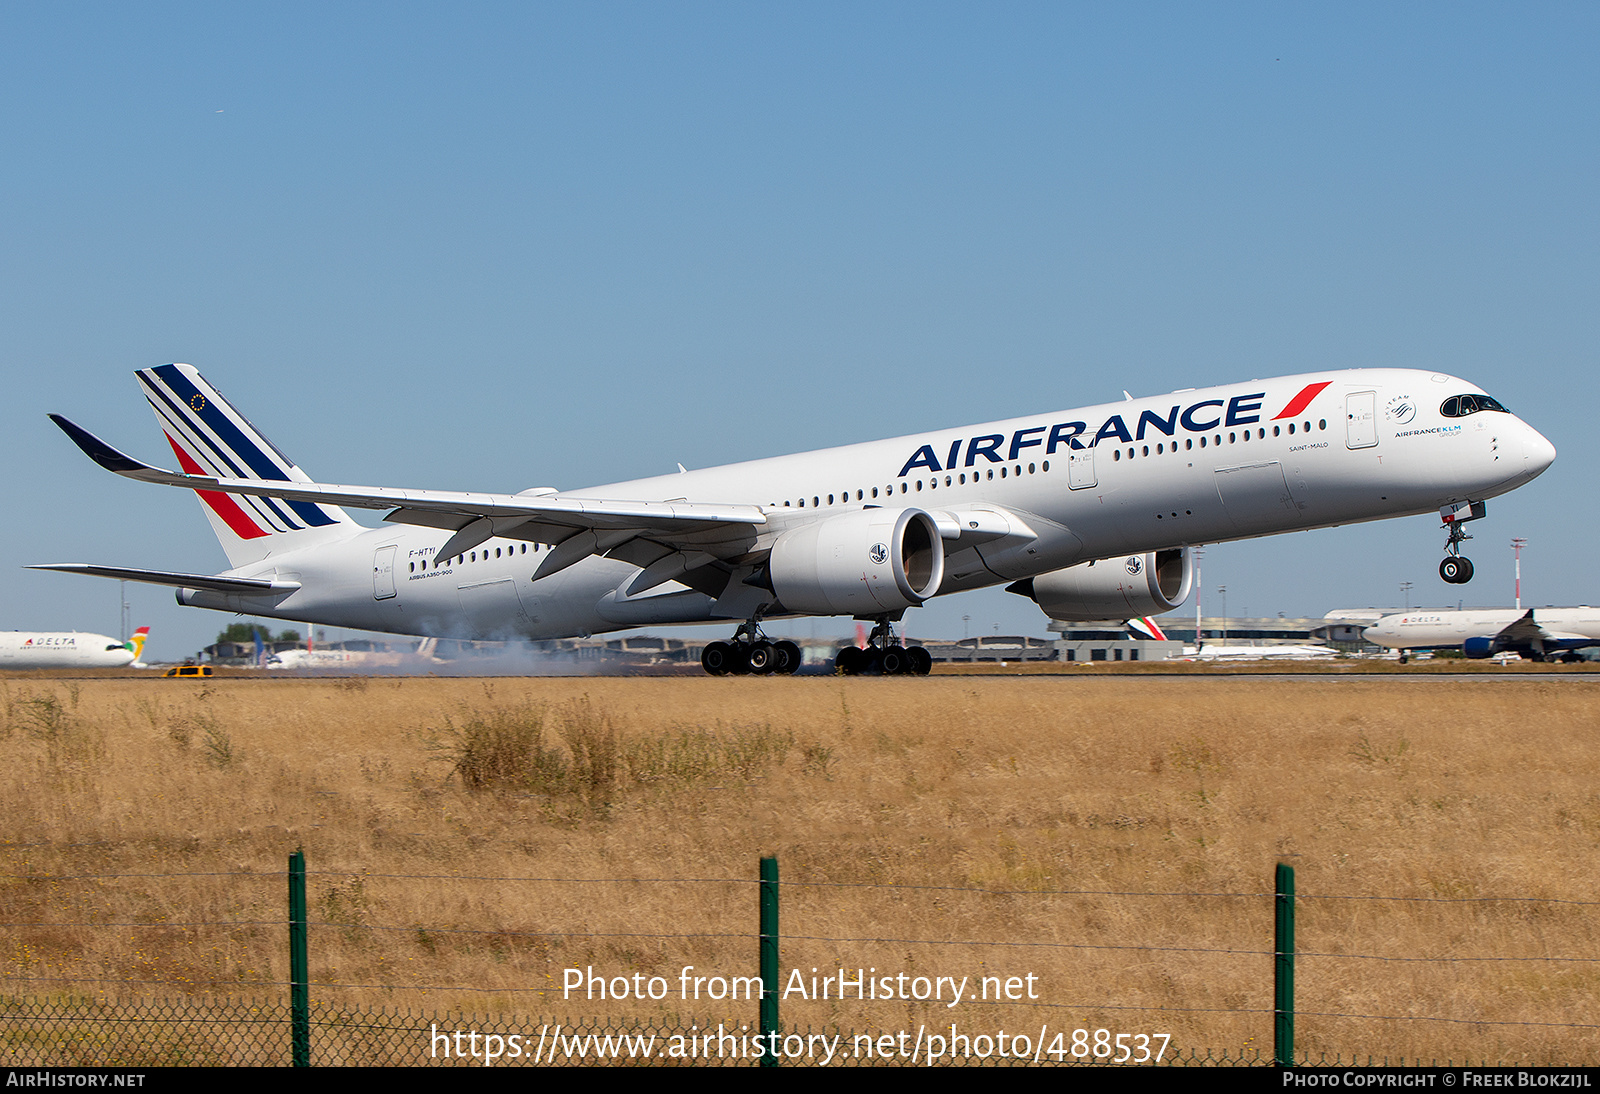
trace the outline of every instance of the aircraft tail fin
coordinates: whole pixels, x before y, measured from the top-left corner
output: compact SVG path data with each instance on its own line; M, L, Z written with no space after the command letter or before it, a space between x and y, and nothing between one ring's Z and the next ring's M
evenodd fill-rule
M127 643L127 647L134 653L134 661L138 662L142 655L142 651L146 642L150 628L146 626L137 629Z
M247 478L310 483L311 479L237 411L189 364L168 364L138 371L136 375L164 433L185 472L223 478ZM234 568L286 550L345 537L360 527L340 507L318 503L195 491Z
M1127 621L1127 629L1138 639L1166 641L1167 637L1155 620L1149 617L1139 617Z

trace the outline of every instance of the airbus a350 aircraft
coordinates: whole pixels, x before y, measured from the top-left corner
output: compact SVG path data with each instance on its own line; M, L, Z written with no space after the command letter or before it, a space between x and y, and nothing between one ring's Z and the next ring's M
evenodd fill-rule
M793 672L799 649L763 637L761 620L792 615L848 615L876 622L868 649L840 654L842 671L927 672L927 655L895 638L892 623L935 595L1006 583L1058 620L1124 618L1168 611L1186 600L1192 578L1189 545L1438 511L1448 534L1441 574L1449 582L1470 579L1472 565L1459 554L1464 522L1484 516L1484 501L1534 479L1556 455L1546 439L1473 385L1447 375L1405 370L1356 370L1262 380L779 457L578 490L533 488L511 496L314 483L188 365L169 364L136 373L182 470L174 473L132 459L60 416L52 418L98 464L128 478L197 490L232 567L215 576L78 564L38 567L177 586L180 604L352 628L459 638L554 638L648 625L740 621L732 641L708 644L702 663L709 672ZM341 507L390 510L381 528L358 526Z
M1418 611L1385 616L1363 631L1365 637L1376 644L1401 651L1402 662L1410 650L1460 649L1467 657L1484 658L1508 651L1533 660L1577 659L1576 650L1600 645L1600 609L1584 606L1563 608L1466 610L1462 611Z
M128 641L124 642L102 635L74 632L50 633L0 632L0 669L65 669L114 668L128 666L143 667L139 659L149 631L149 627L140 627Z

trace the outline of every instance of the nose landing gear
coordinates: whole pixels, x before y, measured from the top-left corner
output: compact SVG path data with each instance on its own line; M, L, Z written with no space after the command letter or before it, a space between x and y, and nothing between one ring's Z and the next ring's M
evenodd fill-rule
M1462 527L1466 522L1482 518L1486 513L1485 502L1469 501L1442 506L1440 510L1441 518L1448 534L1446 547L1447 557L1440 563L1439 570L1442 580L1452 584L1463 584L1471 580L1474 570L1470 560L1460 555L1460 543L1471 538Z
M928 675L932 666L932 657L923 647L906 645L893 633L892 622L886 617L878 619L865 648L850 646L841 649L835 660L836 672L843 675L880 674L885 675Z

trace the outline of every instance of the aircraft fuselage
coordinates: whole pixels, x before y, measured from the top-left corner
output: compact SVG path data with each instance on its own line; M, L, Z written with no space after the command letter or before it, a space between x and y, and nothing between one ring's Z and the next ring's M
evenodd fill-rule
M753 559L789 528L870 507L922 509L950 528L939 594L978 588L1054 571L1087 560L1438 511L1441 506L1500 495L1539 475L1555 456L1548 441L1514 415L1500 410L1448 415L1441 410L1451 397L1482 390L1447 375L1408 370L1355 370L1279 378L1190 391L562 492L564 498L747 504L762 507L768 524L752 528L747 549ZM179 602L255 615L406 634L485 639L569 637L638 626L749 618L763 590L735 582L717 597L672 580L628 596L639 566L597 554L537 580L533 574L552 546L520 539L494 538L447 560L434 557L451 532L408 524L356 531L341 541L278 554L228 573L300 582L292 591L259 596L184 589Z

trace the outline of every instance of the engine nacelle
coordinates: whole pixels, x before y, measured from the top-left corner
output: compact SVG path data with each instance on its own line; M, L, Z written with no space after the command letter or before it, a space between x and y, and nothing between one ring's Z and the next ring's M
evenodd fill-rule
M1052 620L1064 622L1135 618L1173 610L1187 599L1193 582L1193 563L1187 547L1083 563L1018 582L1007 588L1033 599Z
M772 586L785 610L802 614L874 616L918 606L938 590L944 573L944 545L932 516L921 509L870 508L838 515L795 528L780 535L771 549L769 567Z

